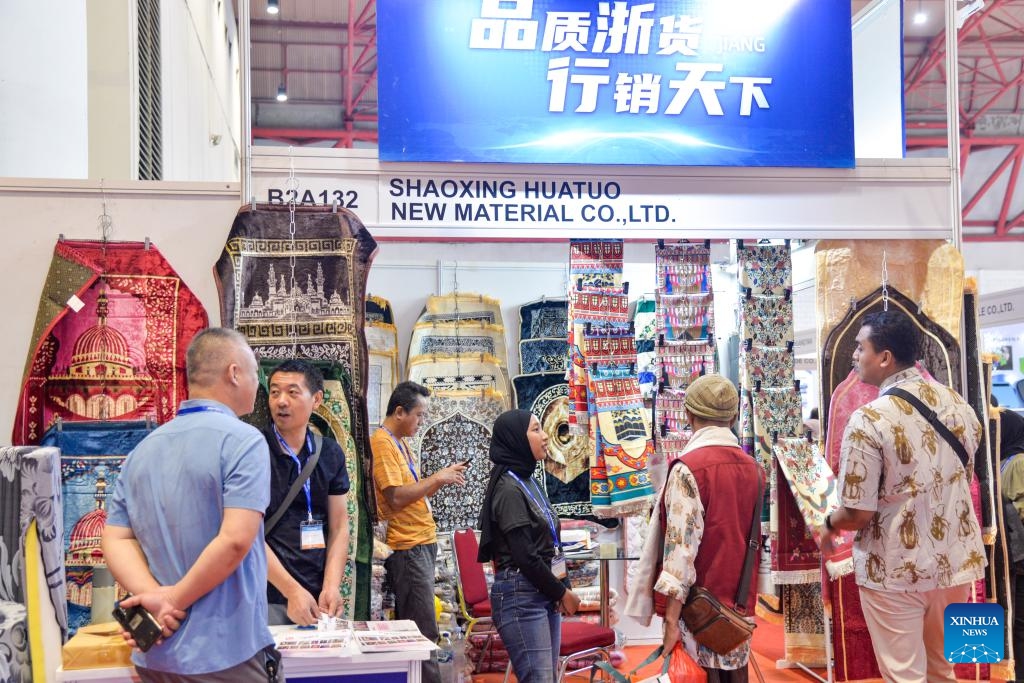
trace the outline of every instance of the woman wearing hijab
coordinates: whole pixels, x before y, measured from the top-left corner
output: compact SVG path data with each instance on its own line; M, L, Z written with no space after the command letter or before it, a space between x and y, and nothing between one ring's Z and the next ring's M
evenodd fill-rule
M1001 492L1004 500L1012 505L1003 504L1004 516L1016 512L1024 520L1024 454L1024 417L1009 409L1003 409L998 412L1000 419L1000 452ZM1012 579L1014 612L1012 635L1015 655L1019 660L1024 649L1024 604L1024 573L1016 572L1015 567L1011 566L1011 571L1015 572ZM1024 681L1024 675L1017 675L1016 681Z
M561 551L559 521L546 496L532 476L537 463L545 458L548 436L541 429L538 418L525 410L510 410L495 420L490 448L490 458L493 464L481 511L479 526L481 533L479 561L494 561L496 570L490 596L494 623L508 652L516 678L521 683L550 683L554 681L560 645L561 614L573 615L579 606L579 598L566 587L565 559Z

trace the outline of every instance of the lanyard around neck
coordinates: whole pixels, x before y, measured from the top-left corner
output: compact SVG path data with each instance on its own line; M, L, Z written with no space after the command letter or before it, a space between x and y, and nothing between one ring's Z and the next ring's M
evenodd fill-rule
M411 456L404 444L404 442L400 442L388 428L381 426L381 427L390 437L400 452L404 455L408 469L416 482L419 482L419 477L416 472L414 466Z
M302 466L297 455L285 440L278 430L275 424L273 430L282 449L295 463L298 471L298 476L301 476ZM308 521L313 521L311 501L311 492L310 477L307 477L303 485L303 489L307 504L307 517ZM307 451L310 456L313 452L312 440L307 430L306 437L306 441Z
M556 554L560 554L560 543L554 518L548 505L542 505L527 485L520 477L510 470L507 473L514 479L533 503L544 515L549 527Z
M182 408L177 411L177 415L184 415L192 413L207 412L223 412L216 407L209 405L195 405L183 408Z

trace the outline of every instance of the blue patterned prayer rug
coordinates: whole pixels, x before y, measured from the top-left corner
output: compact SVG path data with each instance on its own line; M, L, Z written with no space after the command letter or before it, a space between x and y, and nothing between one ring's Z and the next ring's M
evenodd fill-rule
M549 437L548 450L543 469L536 472L536 477L545 486L548 497L559 516L589 516L592 512L590 493L590 479L589 460L593 447L587 436L572 434L568 428L569 403L568 398L569 389L563 372L523 375L513 378L517 407L531 412L538 417L542 428Z
M520 370L523 375L552 372L564 374L568 366L569 347L567 339L563 338L542 338L521 340L519 345L520 365Z
M556 337L566 337L568 329L568 301L564 299L545 299L538 301L530 302L520 307L520 340Z
M73 634L80 627L91 622L92 571L96 565L104 564L101 539L107 516L106 501L112 492L125 457L156 425L155 421L115 421L111 422L65 423L52 427L42 436L42 445L60 448L63 509L63 545L65 556L69 632Z

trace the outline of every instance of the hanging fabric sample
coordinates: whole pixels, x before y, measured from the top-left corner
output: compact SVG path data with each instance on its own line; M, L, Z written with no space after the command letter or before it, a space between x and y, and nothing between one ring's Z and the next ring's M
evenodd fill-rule
M656 301L653 295L644 295L634 303L631 317L634 333L637 356L637 377L642 398L646 400L653 399L657 384L656 375L656 361L655 344L657 336L657 324Z
M384 320L392 318L390 304L379 297L368 296L366 306L367 316L364 332L367 345L368 361L367 392L367 401L368 421L371 432L378 427L384 419L389 398L400 377L397 330L394 324Z
M410 362L421 356L430 356L437 355L448 356L464 354L473 355L485 354L496 357L501 367L507 367L507 355L503 325L476 321L466 321L444 322L430 321L432 322L418 322L414 327L410 343L408 358Z
M185 354L192 337L209 323L204 308L151 243L60 240L56 245L36 317L12 437L14 444L36 444L58 417L65 422L120 419L152 419L161 424L174 416L179 402L187 397Z
M476 526L490 471L488 455L494 421L507 407L507 397L491 389L479 390L448 390L431 395L428 421L411 441L412 450L418 454L422 476L427 477L442 469L458 462L469 460L470 464L464 474L466 485L442 487L430 499L431 509L439 532L450 532L459 528L472 528Z
M366 300L366 323L369 324L395 325L395 319L392 307L388 300L378 296L372 295L367 295Z
M502 324L501 306L498 300L479 294L464 292L458 292L445 295L433 295L428 298L423 312L417 322L480 322L490 324Z
M68 638L68 622L63 554L63 523L60 516L61 502L59 452L53 447L0 447L0 556L3 579L0 583L0 669L8 665L7 676L14 676L13 680L29 680L30 654L27 633L31 625L38 633L41 623L55 622L61 639ZM42 593L42 582L35 586L30 582L38 570L27 568L26 563L41 564L46 593ZM29 554L30 549L37 546L38 553ZM34 529L35 538L28 538Z
M543 299L525 304L520 307L520 340L543 338L563 338L567 335L568 327L568 301L564 299L553 299L543 298Z
M112 421L108 422L66 423L54 425L43 437L42 444L60 449L63 544L67 596L68 624L71 634L83 625L90 623L91 615L93 572L96 566L104 563L100 538L106 523L106 499L113 491L125 457L156 426L154 421Z
M309 360L333 361L341 365L346 380L345 395L352 417L352 436L364 471L362 493L371 511L375 509L372 487L372 466L365 399L368 368L366 341L363 335L367 276L377 245L360 220L346 209L332 211L332 207L260 205L241 207L234 220L223 252L215 267L221 298L221 322L245 335L259 358L282 360L293 357Z
M678 244L664 245L660 243L656 249L656 275L655 310L653 324L655 366L654 389L656 464L651 471L663 472L672 461L679 457L691 434L687 424L683 404L686 390L690 383L702 375L716 372L718 367L714 344L714 308L709 244Z
M621 285L622 242L617 240L570 240L570 283L576 285L569 295L573 362L568 373L577 433L587 433L596 447L591 462L591 504L593 514L599 517L621 517L645 510L654 493L647 468L653 449L649 414L643 405L636 374L636 353L634 333L629 324L629 305L625 286Z
M592 512L590 497L590 457L593 447L587 436L572 434L568 429L569 404L568 399L568 387L563 373L538 373L513 377L513 383L517 408L532 412L538 419L542 429L549 437L547 455L536 475L555 511L562 517L589 516Z
M529 374L554 372L563 374L568 370L569 348L566 338L541 338L520 340L519 345L520 374Z
M426 387L434 394L450 391L492 389L501 393L507 384L503 368L495 357L484 354L469 356L422 356L408 363L408 379Z

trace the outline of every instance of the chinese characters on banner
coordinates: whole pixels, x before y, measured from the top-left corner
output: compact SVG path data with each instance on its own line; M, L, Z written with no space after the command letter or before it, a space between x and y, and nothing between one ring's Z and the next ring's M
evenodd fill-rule
M538 163L720 165L853 167L853 140L850 4L833 0L683 0L652 2L577 0L442 0L426 3L409 0L378 0L378 37L381 160L386 161L483 161Z

